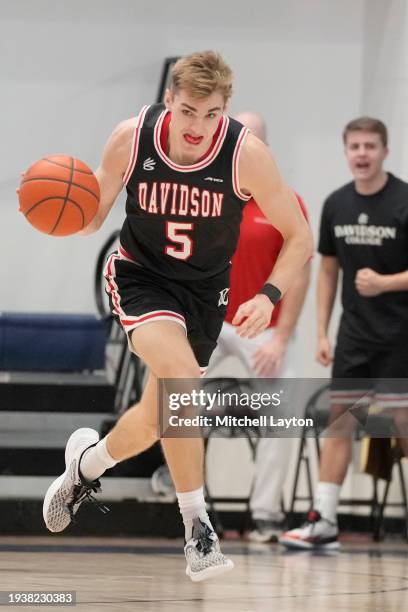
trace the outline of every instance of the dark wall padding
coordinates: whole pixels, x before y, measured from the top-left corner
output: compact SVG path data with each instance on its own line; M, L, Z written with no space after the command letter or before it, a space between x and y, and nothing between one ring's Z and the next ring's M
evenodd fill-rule
M107 336L107 326L105 322L91 315L38 314L14 313L2 313L0 317L0 370L37 371L78 371L103 369L105 365L105 348Z

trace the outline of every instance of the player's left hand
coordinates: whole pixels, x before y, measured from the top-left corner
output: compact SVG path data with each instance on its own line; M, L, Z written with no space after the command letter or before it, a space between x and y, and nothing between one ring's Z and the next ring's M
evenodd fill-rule
M240 337L247 338L254 338L267 328L269 324L274 306L266 295L261 294L257 294L254 298L240 305L231 323L238 326L236 332Z
M385 288L384 283L385 279L384 275L379 274L373 270L369 268L363 268L357 271L355 281L355 285L357 290L359 294L365 297L372 297L377 296L384 292Z
M22 181L25 174L25 172L21 172L20 175L21 175L21 179ZM19 195L20 191L20 187L19 187L15 189L17 190L16 191L17 195Z
M269 377L278 376L281 369L287 345L287 340L285 339L276 332L271 339L260 346L255 352L253 358L253 367L256 373L262 377Z

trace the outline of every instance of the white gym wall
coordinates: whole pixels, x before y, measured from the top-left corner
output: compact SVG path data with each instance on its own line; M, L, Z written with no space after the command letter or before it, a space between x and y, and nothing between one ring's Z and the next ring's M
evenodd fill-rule
M399 175L405 167L404 138L407 127L404 93L406 89L406 0L278 0L230 1L208 0L201 5L184 0L151 4L137 0L94 0L57 3L52 0L3 0L0 5L1 155L0 183L1 221L0 259L1 311L94 312L93 273L98 250L109 233L121 225L124 212L123 193L102 230L91 237L52 238L34 231L17 211L16 189L20 172L45 154L64 153L79 157L95 168L109 133L120 120L135 114L142 105L155 99L164 58L211 47L223 53L235 71L236 81L230 112L248 109L259 111L267 120L270 145L288 182L305 198L316 238L320 211L325 196L350 178L342 153L341 132L346 121L365 112L376 114L389 123L391 140L390 167ZM313 281L297 336L299 374L303 376L326 376L328 372L314 363L315 329L315 285ZM314 275L319 257L314 258Z
M2 0L0 7L0 120L1 124L0 215L0 309L6 311L94 312L93 275L98 250L111 231L120 227L124 212L124 196L120 197L102 231L90 237L52 238L36 232L17 211L16 193L20 172L45 154L64 153L77 156L95 168L108 135L118 121L135 114L142 105L155 99L164 58L210 48L219 50L233 67L237 79L231 111L256 110L267 119L270 145L288 182L304 197L316 237L321 204L328 193L350 179L342 152L341 131L348 120L366 112L377 115L389 125L391 150L389 168L407 179L407 105L406 0L223 0L207 0L201 4L185 0L152 3L136 0L71 0L65 3L48 0ZM299 376L328 376L328 371L315 365L315 285L313 281L299 327L297 339ZM360 489L360 477L346 480L345 496ZM319 261L314 257L314 276Z

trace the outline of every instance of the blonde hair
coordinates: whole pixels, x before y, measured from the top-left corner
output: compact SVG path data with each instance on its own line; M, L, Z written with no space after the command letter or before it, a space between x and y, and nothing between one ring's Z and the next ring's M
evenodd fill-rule
M173 67L171 75L171 88L173 92L184 90L189 93L192 97L201 98L207 97L216 91L220 92L226 103L232 94L233 73L231 69L218 52L210 51L205 51L203 52L197 52L179 59Z

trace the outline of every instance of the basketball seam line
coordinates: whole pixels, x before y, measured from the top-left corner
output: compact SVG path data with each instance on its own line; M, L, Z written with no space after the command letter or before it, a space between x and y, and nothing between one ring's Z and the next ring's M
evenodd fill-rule
M64 200L64 196L50 196L48 197L43 199L35 203L24 215L27 218L30 213L38 206L46 201L51 200ZM67 201L76 206L81 212L83 216L83 212L81 206L75 201L70 198L67 198Z
M33 178L28 178L22 181L21 185L25 185L23 184L34 181L43 180L53 181L57 182L68 183L69 181L65 179L52 178L48 177L31 177ZM71 181L70 184L74 186L82 189L88 192L92 195L98 200L99 196L93 192L93 191L86 187L80 184Z
M62 163L58 162L55 161L48 158L42 158L46 161L51 164L56 165L60 167L66 168L68 170L72 169L71 168ZM75 168L75 172L83 173L84 174L89 175L89 176L93 174L92 170L88 171L77 168Z
M72 184L72 180L74 173L74 160L71 156L70 161L71 159L71 166L70 177L67 191L60 212L53 228L50 233L51 235L54 233L58 226L62 218L67 202L71 188ZM84 217L82 214L82 225L81 229L83 229L84 225Z

